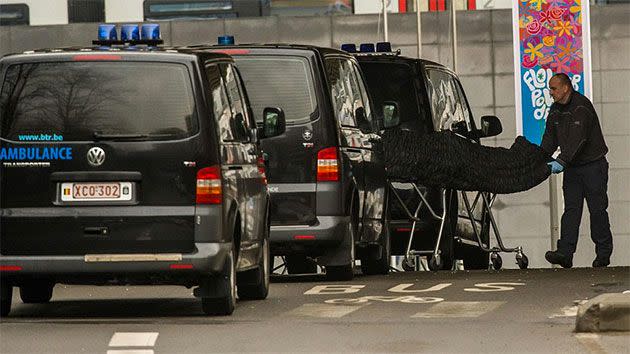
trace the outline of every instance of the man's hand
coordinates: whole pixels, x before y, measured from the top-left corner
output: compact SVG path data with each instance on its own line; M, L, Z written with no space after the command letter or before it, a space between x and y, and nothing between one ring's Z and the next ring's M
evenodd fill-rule
M560 173L564 170L564 166L555 160L552 161L547 164L550 166L552 174L554 174Z

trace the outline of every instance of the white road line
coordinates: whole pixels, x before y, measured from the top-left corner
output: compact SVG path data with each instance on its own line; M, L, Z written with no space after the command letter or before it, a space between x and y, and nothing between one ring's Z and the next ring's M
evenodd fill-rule
M151 350L133 349L131 350L109 350L108 349L107 354L154 354L154 352L155 351Z
M576 305L570 306L566 306L561 309L559 313L551 314L553 315L549 316L550 319L554 318L575 317L577 316L578 309L579 305L586 302L588 300L575 300L574 303Z
M358 310L368 305L368 304L350 306L346 305L312 304L305 304L286 313L286 315L304 317L329 318L340 318Z
M475 318L494 310L507 302L500 301L482 301L480 302L444 302L434 305L426 311L417 313L410 317L415 318Z
M558 318L569 317L573 317L577 316L578 308L578 306L566 306L561 309L559 313L552 314L549 318Z
M109 347L150 347L154 346L156 341L159 334L158 332L116 332L111 339L109 343Z

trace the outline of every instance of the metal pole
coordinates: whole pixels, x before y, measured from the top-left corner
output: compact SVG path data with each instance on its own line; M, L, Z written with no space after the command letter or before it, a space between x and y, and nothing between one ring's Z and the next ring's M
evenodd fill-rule
M421 17L420 0L416 0L415 3L416 10L417 34L417 57L420 58L422 57L422 53L421 32Z
M383 11L384 25L384 41L386 42L390 41L388 39L388 26L387 7L387 1L389 0L382 0Z
M457 35L456 16L455 1L451 0L451 13L452 23L451 30L452 46L453 66L453 70L456 74L457 72Z

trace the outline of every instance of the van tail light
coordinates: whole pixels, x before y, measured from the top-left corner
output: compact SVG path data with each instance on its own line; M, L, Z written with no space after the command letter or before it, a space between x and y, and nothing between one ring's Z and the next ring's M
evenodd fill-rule
M196 204L222 204L221 173L220 166L212 166L200 169L197 173L196 188Z
M263 157L259 157L257 161L258 170L261 175L262 183L265 185L269 184L268 183L266 175L265 161Z
M22 267L21 266L11 265L3 265L1 266L0 267L0 272L12 272L21 271L22 269Z
M317 157L317 182L328 181L339 181L339 162L338 147L329 147L319 151Z

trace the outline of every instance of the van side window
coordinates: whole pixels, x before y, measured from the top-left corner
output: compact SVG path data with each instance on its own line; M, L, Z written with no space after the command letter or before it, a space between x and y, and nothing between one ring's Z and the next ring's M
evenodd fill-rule
M434 126L440 130L450 130L453 123L461 121L467 121L464 115L464 109L459 99L457 84L452 75L444 71L438 70L428 70L429 82L429 97L433 114Z
M468 131L472 131L474 127L473 124L473 117L470 109L460 82L455 78L452 79L457 89L458 100L461 110L463 120L467 122Z
M245 100L239 89L239 82L237 81L236 72L232 65L224 64L220 64L219 66L224 80L227 93L232 109L232 118L230 125L234 134L234 140L245 141L249 139L248 134L247 112L245 108Z
M210 101L212 102L214 115L220 130L220 137L222 141L234 141L235 139L231 124L232 118L232 114L226 89L219 69L217 65L210 65L205 68L210 88Z
M237 84L242 100L244 107L244 123L247 130L256 128L256 124L252 108L251 101L249 100L248 93L245 87L244 80L239 70L235 65L231 65L236 78Z
M326 60L326 68L329 80L331 98L333 103L335 114L339 122L343 126L358 127L355 115L356 109L363 106L363 102L357 81L352 69L352 63L348 60L336 58Z
M354 74L361 97L363 102L363 106L365 110L365 118L369 126L372 126L372 122L373 118L371 108L369 95L364 82L363 77L357 65L353 63L352 66Z

